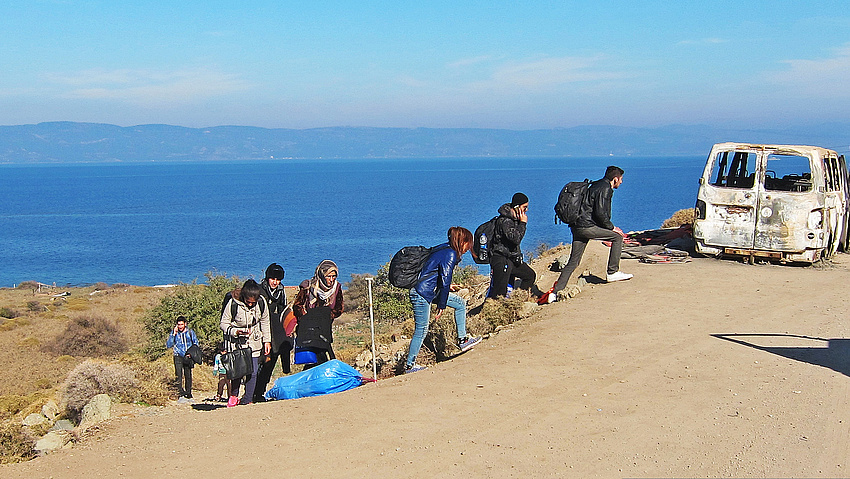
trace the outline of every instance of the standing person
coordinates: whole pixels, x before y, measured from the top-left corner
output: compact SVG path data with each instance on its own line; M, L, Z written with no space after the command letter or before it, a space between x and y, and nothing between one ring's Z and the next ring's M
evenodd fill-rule
M178 388L179 393L178 397L192 398L192 369L194 365L194 360L188 352L189 348L199 344L197 337L194 331L187 327L188 320L182 315L177 318L175 327L168 336L166 343L166 348L173 348L173 360Z
M471 249L473 242L473 235L469 230L455 225L447 231L448 242L438 245L424 263L417 282L410 290L409 295L413 307L415 326L405 365L405 374L424 370L425 366L416 365L415 360L420 350L428 330L431 306L433 302L437 308L435 319L439 319L447 306L454 309L458 338L458 347L463 351L468 351L481 341L481 337L471 337L466 334L466 307L465 300L452 292L458 289L457 285L452 284L453 269L460 262L462 255Z
M344 309L342 288L338 280L338 266L332 260L324 260L317 267L313 278L303 281L300 285L300 289L293 303L293 312L298 319L296 327L296 346L300 349L311 351L316 355L317 362L305 365L304 369L308 369L314 366L335 358L332 346L333 339L332 332L332 322L342 314Z
M623 242L623 234L611 221L611 206L613 191L622 184L624 171L620 168L615 166L608 166L604 177L590 184L585 198L582 203L578 220L570 226L573 237L570 256L566 267L562 270L553 290L555 294L564 289L573 272L578 266L588 242L593 239L612 242L607 265L607 282L628 280L634 275L618 271Z
M217 353L214 358L213 375L218 378L217 395L211 400L218 401L227 401L230 396L230 381L227 377L225 369L222 362L222 354L226 353L226 346L224 342L219 342L217 349Z
M280 360L283 373L289 374L290 370L290 353L293 339L287 335L284 328L282 315L287 303L284 288L282 283L285 273L284 269L275 262L267 267L264 278L261 283L261 294L264 298L269 309L269 316L271 328L271 352L266 360L260 365L253 397L253 402L265 402L264 394L278 359Z
M224 333L229 351L239 348L249 347L252 351L253 373L245 377L231 380L231 391L227 406L232 407L238 404L248 404L252 402L257 375L259 358L261 352L267 356L271 350L271 335L268 308L265 303L265 299L260 295L261 287L254 279L248 279L241 288L236 289L231 293L231 297L223 309L220 327ZM242 383L246 387L241 400L237 397Z
M495 234L491 248L492 253L490 261L492 279L488 297L507 296L508 284L514 284L514 279L520 279L519 288L531 291L535 289L536 273L524 260L520 245L526 231L529 200L525 194L518 192L513 195L510 203L503 204L498 210L499 216L496 220L495 227ZM540 296L539 290L531 293Z

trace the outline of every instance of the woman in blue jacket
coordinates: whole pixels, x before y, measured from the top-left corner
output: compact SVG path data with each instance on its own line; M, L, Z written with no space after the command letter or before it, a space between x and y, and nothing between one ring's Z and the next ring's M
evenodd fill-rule
M458 287L452 284L453 270L460 261L463 254L470 250L473 243L473 235L469 230L456 226L448 229L448 242L437 246L425 262L417 282L410 291L410 297L414 313L415 327L405 366L405 373L420 371L426 367L416 365L415 361L428 330L431 304L435 304L438 308L434 319L439 319L447 306L454 308L458 337L458 347L463 351L467 351L481 341L481 337L468 337L466 330L466 309L465 300L453 293Z

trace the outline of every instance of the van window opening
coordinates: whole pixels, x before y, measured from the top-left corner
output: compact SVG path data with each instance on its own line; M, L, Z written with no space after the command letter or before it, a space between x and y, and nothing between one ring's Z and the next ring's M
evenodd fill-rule
M812 190L811 168L809 158L804 156L777 154L770 154L767 158L764 183L765 189L775 191L804 192ZM825 184L830 185L834 184L832 179L833 173L827 166L824 170L825 176Z
M754 170L756 162L756 157L755 153L743 151L725 151L717 154L714 161L710 178L714 179L711 184L720 187L743 188L752 188L755 181L755 174ZM753 173L749 172L749 168L753 168Z

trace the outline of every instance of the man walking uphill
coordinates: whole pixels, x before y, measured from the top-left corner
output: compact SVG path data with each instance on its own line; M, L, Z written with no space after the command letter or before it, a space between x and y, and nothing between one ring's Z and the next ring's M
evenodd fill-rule
M176 321L176 325L169 335L166 342L166 348L173 348L173 358L176 378L180 397L192 398L192 368L196 359L200 360L200 358L194 358L190 355L189 350L193 345L197 346L199 344L195 332L187 327L187 319L183 316L179 316ZM183 382L185 377L185 388Z
M555 284L553 292L556 294L565 288L568 281L580 262L588 242L593 239L612 242L607 265L607 283L631 279L634 275L625 273L619 271L619 263L622 250L623 240L623 234L616 230L611 220L611 203L614 190L622 184L624 171L620 168L615 166L609 166L603 178L590 184L585 197L582 202L579 217L570 227L573 237L570 258Z

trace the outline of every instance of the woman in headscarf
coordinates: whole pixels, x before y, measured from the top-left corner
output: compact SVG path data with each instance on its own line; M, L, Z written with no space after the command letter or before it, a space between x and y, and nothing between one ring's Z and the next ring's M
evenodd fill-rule
M337 265L333 261L324 260L317 267L313 278L303 281L300 285L300 289L293 303L293 312L298 319L296 329L296 350L310 351L316 355L316 363L304 365L306 369L336 358L332 349L332 322L343 313L343 294L338 278L339 273Z

